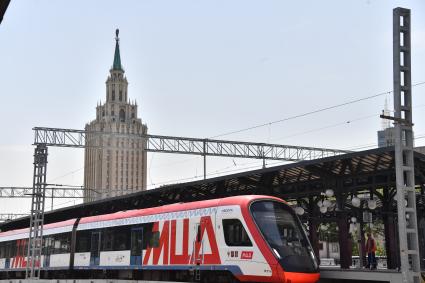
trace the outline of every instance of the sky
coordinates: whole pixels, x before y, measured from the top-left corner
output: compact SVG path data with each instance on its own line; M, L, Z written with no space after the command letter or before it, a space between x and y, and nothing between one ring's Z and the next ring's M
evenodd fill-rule
M382 93L392 91L392 9L399 6L411 9L412 25L412 83L425 82L425 1L326 0L322 1L251 1L247 0L217 1L154 0L132 1L31 1L15 0L10 3L0 27L0 125L2 132L0 143L0 186L32 186L33 163L33 126L84 129L85 124L94 119L96 103L105 100L105 82L113 61L115 29L120 28L121 59L129 84L129 98L138 102L140 119L149 126L149 134L206 138L217 136L221 139L357 150L377 147L376 131L381 129L380 115L386 99L392 110L392 94L386 94L342 107L278 123L272 122L296 115ZM148 189L166 184L201 179L203 172L202 159L196 156L148 153ZM49 148L47 183L83 185L84 151L80 149ZM211 177L262 167L262 161L242 159L207 157L207 175ZM414 126L418 146L425 146L425 112L425 84L413 88ZM0 213L27 213L30 207L28 200L0 199ZM80 200L55 200L54 208L75 204ZM222 135L261 124L266 126L233 134ZM268 160L267 167L279 164Z

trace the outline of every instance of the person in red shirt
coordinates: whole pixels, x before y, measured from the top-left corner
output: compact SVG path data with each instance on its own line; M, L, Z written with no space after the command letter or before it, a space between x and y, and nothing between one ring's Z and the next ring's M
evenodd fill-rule
M377 248L375 239L373 238L371 233L369 231L367 234L366 251L366 252L368 256L368 263L365 268L376 269L376 259L375 255L376 249Z

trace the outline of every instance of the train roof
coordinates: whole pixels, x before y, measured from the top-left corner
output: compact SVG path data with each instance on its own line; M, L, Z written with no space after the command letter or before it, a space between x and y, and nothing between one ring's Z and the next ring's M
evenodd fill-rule
M243 206L247 206L252 200L261 199L273 199L281 201L281 199L273 197L261 195L245 195L243 196L235 196L217 199L172 204L156 207L141 209L137 209L106 214L81 218L79 224L85 225L84 224L130 218L175 212L196 210L210 208L220 206L236 205ZM72 219L68 220L44 225L44 235L57 234L67 232L71 232L76 220L77 219ZM24 228L22 229L12 230L4 232L0 232L0 242L5 241L25 238L28 237L29 228ZM108 226L114 226L113 223Z
M227 206L234 206L247 207L252 200L271 199L282 201L281 199L269 196L255 195L245 195L243 196L237 196L218 199L191 202L189 203L181 203L166 205L158 207L125 211L109 214L81 218L78 225L77 230L81 230L100 229L104 228L131 225L137 225L145 223L152 223L160 221L175 220L196 217L210 216L216 213L218 207Z
M69 220L53 223L47 224L43 226L43 234L46 235L62 233L71 231L73 226L75 223L76 219L69 219ZM0 232L0 242L18 239L27 238L29 233L29 228L22 228L24 229L20 229L12 230L4 232Z
M279 198L262 195L245 195L241 196L235 196L218 199L207 200L190 202L186 203L178 203L172 204L156 207L116 212L117 213L106 214L81 218L79 224L83 224L87 223L105 221L128 218L158 214L170 213L175 212L185 211L215 207L219 206L232 205L247 206L252 200L261 199L273 199L283 201Z

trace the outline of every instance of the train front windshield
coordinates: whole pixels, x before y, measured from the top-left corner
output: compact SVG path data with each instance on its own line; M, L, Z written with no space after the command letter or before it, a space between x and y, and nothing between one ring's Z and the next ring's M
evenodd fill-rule
M253 217L262 234L285 271L292 272L314 273L318 271L318 266L313 252L309 242L303 230L300 222L291 209L286 205L280 202L267 200L268 201L258 201L253 203L250 208Z

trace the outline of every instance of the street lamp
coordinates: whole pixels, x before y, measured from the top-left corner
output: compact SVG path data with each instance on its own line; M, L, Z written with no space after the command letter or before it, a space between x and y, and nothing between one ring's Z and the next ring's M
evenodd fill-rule
M360 207L361 203L360 197L359 199L357 196L354 196L351 201L352 205L355 207Z

